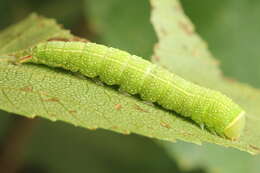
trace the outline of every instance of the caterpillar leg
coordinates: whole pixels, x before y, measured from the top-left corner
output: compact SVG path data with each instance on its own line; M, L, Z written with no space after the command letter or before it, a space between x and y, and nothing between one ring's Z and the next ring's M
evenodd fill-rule
M145 104L151 106L155 106L153 102L149 101L141 101Z
M200 126L201 129L204 130L204 123L201 123Z
M132 95L130 94L123 89L124 88L119 87L118 91L122 94L129 97L130 96Z

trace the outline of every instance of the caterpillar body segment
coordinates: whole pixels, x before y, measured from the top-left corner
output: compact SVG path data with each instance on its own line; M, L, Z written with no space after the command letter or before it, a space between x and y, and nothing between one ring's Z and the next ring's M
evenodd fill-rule
M224 136L230 139L238 139L245 125L245 112L235 103L228 97L217 91L202 87L186 80L171 72L161 67L139 57L117 49L93 43L53 41L41 43L31 49L31 54L30 58L21 59L20 62L30 62L40 64L44 64L53 67L60 67L75 72L79 72L84 75L91 78L99 76L100 80L109 85L119 85L119 87L130 94L139 94L144 101L156 102L166 109L172 110L183 116L188 117L200 125L203 124L211 131L215 132L221 136Z

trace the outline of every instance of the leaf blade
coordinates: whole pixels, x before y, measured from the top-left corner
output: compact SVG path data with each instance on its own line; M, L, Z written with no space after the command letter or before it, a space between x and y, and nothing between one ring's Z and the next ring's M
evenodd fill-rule
M222 92L233 99L245 109L247 118L246 128L242 136L239 141L242 147L241 149L255 154L260 152L260 134L256 133L260 131L260 117L259 119L260 111L258 103L260 102L260 93L259 89L252 88L249 85L229 80L223 76L218 67L218 64L209 51L208 51L207 46L203 40L195 33L193 25L185 15L178 0L166 0L162 1L150 0L153 7L152 20L156 31L159 38L159 42L155 49L155 53L153 57L153 61L171 70L172 69L176 73L181 76L196 83ZM219 144L225 146L235 147L232 142L226 141L223 143L217 140L213 140L200 136L201 141Z
M14 65L8 62L8 58L0 60L0 85L1 94L0 101L0 109L15 113L29 117L40 116L52 120L61 120L81 127L93 129L97 128L101 128L119 132L124 134L135 133L150 137L171 141L178 139L189 142L198 143L205 141L238 148L253 153L258 152L253 148L248 148L248 146L240 141L230 141L214 135L205 130L201 130L197 125L190 121L156 106L147 105L136 97L132 96L127 96L110 87L97 85L93 80L78 76L67 71L59 69L55 69L44 66L28 64L29 65ZM9 49L0 50L0 54L3 55L9 51L17 51L36 44L39 40L43 41L58 35L62 37L64 32L59 26L57 31L49 33L49 30L39 32L46 32L41 38L33 41L28 39L24 47L11 46ZM74 37L66 32L64 37ZM56 25L54 21L49 25ZM20 42L16 40L16 45ZM37 23L37 19L33 22ZM27 34L24 37L25 40Z

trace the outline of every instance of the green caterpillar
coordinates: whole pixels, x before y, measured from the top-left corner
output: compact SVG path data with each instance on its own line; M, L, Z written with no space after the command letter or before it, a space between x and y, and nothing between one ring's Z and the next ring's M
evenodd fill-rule
M219 135L234 140L238 138L241 134L245 125L245 112L229 98L217 91L202 87L185 80L175 74L170 72L165 69L139 57L117 49L93 43L53 41L41 43L29 50L29 56L20 58L18 62L30 62L40 64L45 64L52 67L60 67L75 72L79 72L84 75L91 78L99 76L100 80L109 85L120 85L120 88L130 94L139 94L144 101L156 102L166 109L175 111L181 115L190 118L198 124L203 125L212 132L215 132Z

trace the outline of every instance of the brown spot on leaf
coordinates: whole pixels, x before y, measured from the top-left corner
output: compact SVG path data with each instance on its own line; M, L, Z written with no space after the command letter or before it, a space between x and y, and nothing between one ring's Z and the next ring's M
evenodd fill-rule
M150 6L153 11L155 7L156 7L154 3L152 2L154 1L150 1Z
M192 52L192 56L199 56L200 54L199 49L194 49Z
M166 128L171 128L171 127L168 123L162 122L161 121L160 125Z
M212 59L213 64L219 66L220 65L220 61L216 59Z
M260 152L260 148L250 144L249 147Z
M183 13L183 9L181 5L180 4L176 4L173 6L174 10L175 11Z
M69 38L55 37L51 38L46 41L59 41L70 42L74 42L72 41L77 42L91 42L89 40L78 37L75 36L75 37L68 39Z
M115 125L115 126L110 127L115 130L118 129L118 126Z
M154 46L154 49L159 49L159 47L160 47L158 43L157 42Z
M235 79L231 77L226 77L227 76L224 77L225 79L226 80L229 82L234 83L237 81Z
M59 102L59 99L55 97L47 99L46 99L43 101L50 102Z
M185 136L192 136L192 134L188 132L184 131L180 131L181 134Z
M129 135L131 132L128 130L123 130L122 134L123 133L125 135Z
M154 57L154 60L158 62L160 59L160 57L156 55L152 56Z
M116 110L120 110L122 107L122 105L120 104L116 104L115 107Z
M194 33L193 28L192 26L184 22L180 21L178 23L180 27L186 34L191 35Z
M47 40L48 41L61 41L68 42L69 40L70 39L59 37L54 37Z
M28 92L32 92L33 88L31 86L27 86L19 89L22 91Z
M48 114L52 117L57 117L57 115L53 114Z
M78 112L75 110L69 110L68 112L72 114L74 114Z
M150 112L140 107L139 105L135 104L134 107L135 109L142 112L148 113Z
M43 28L45 25L45 23L41 22L37 24L39 25L38 26Z
M74 36L71 40L72 41L85 42L86 43L87 42L91 42L89 40L78 37Z
M167 36L168 33L167 32L164 28L161 28L160 30L163 36Z
M32 56L26 56L19 58L19 61L17 62L21 63L25 62L32 58Z

